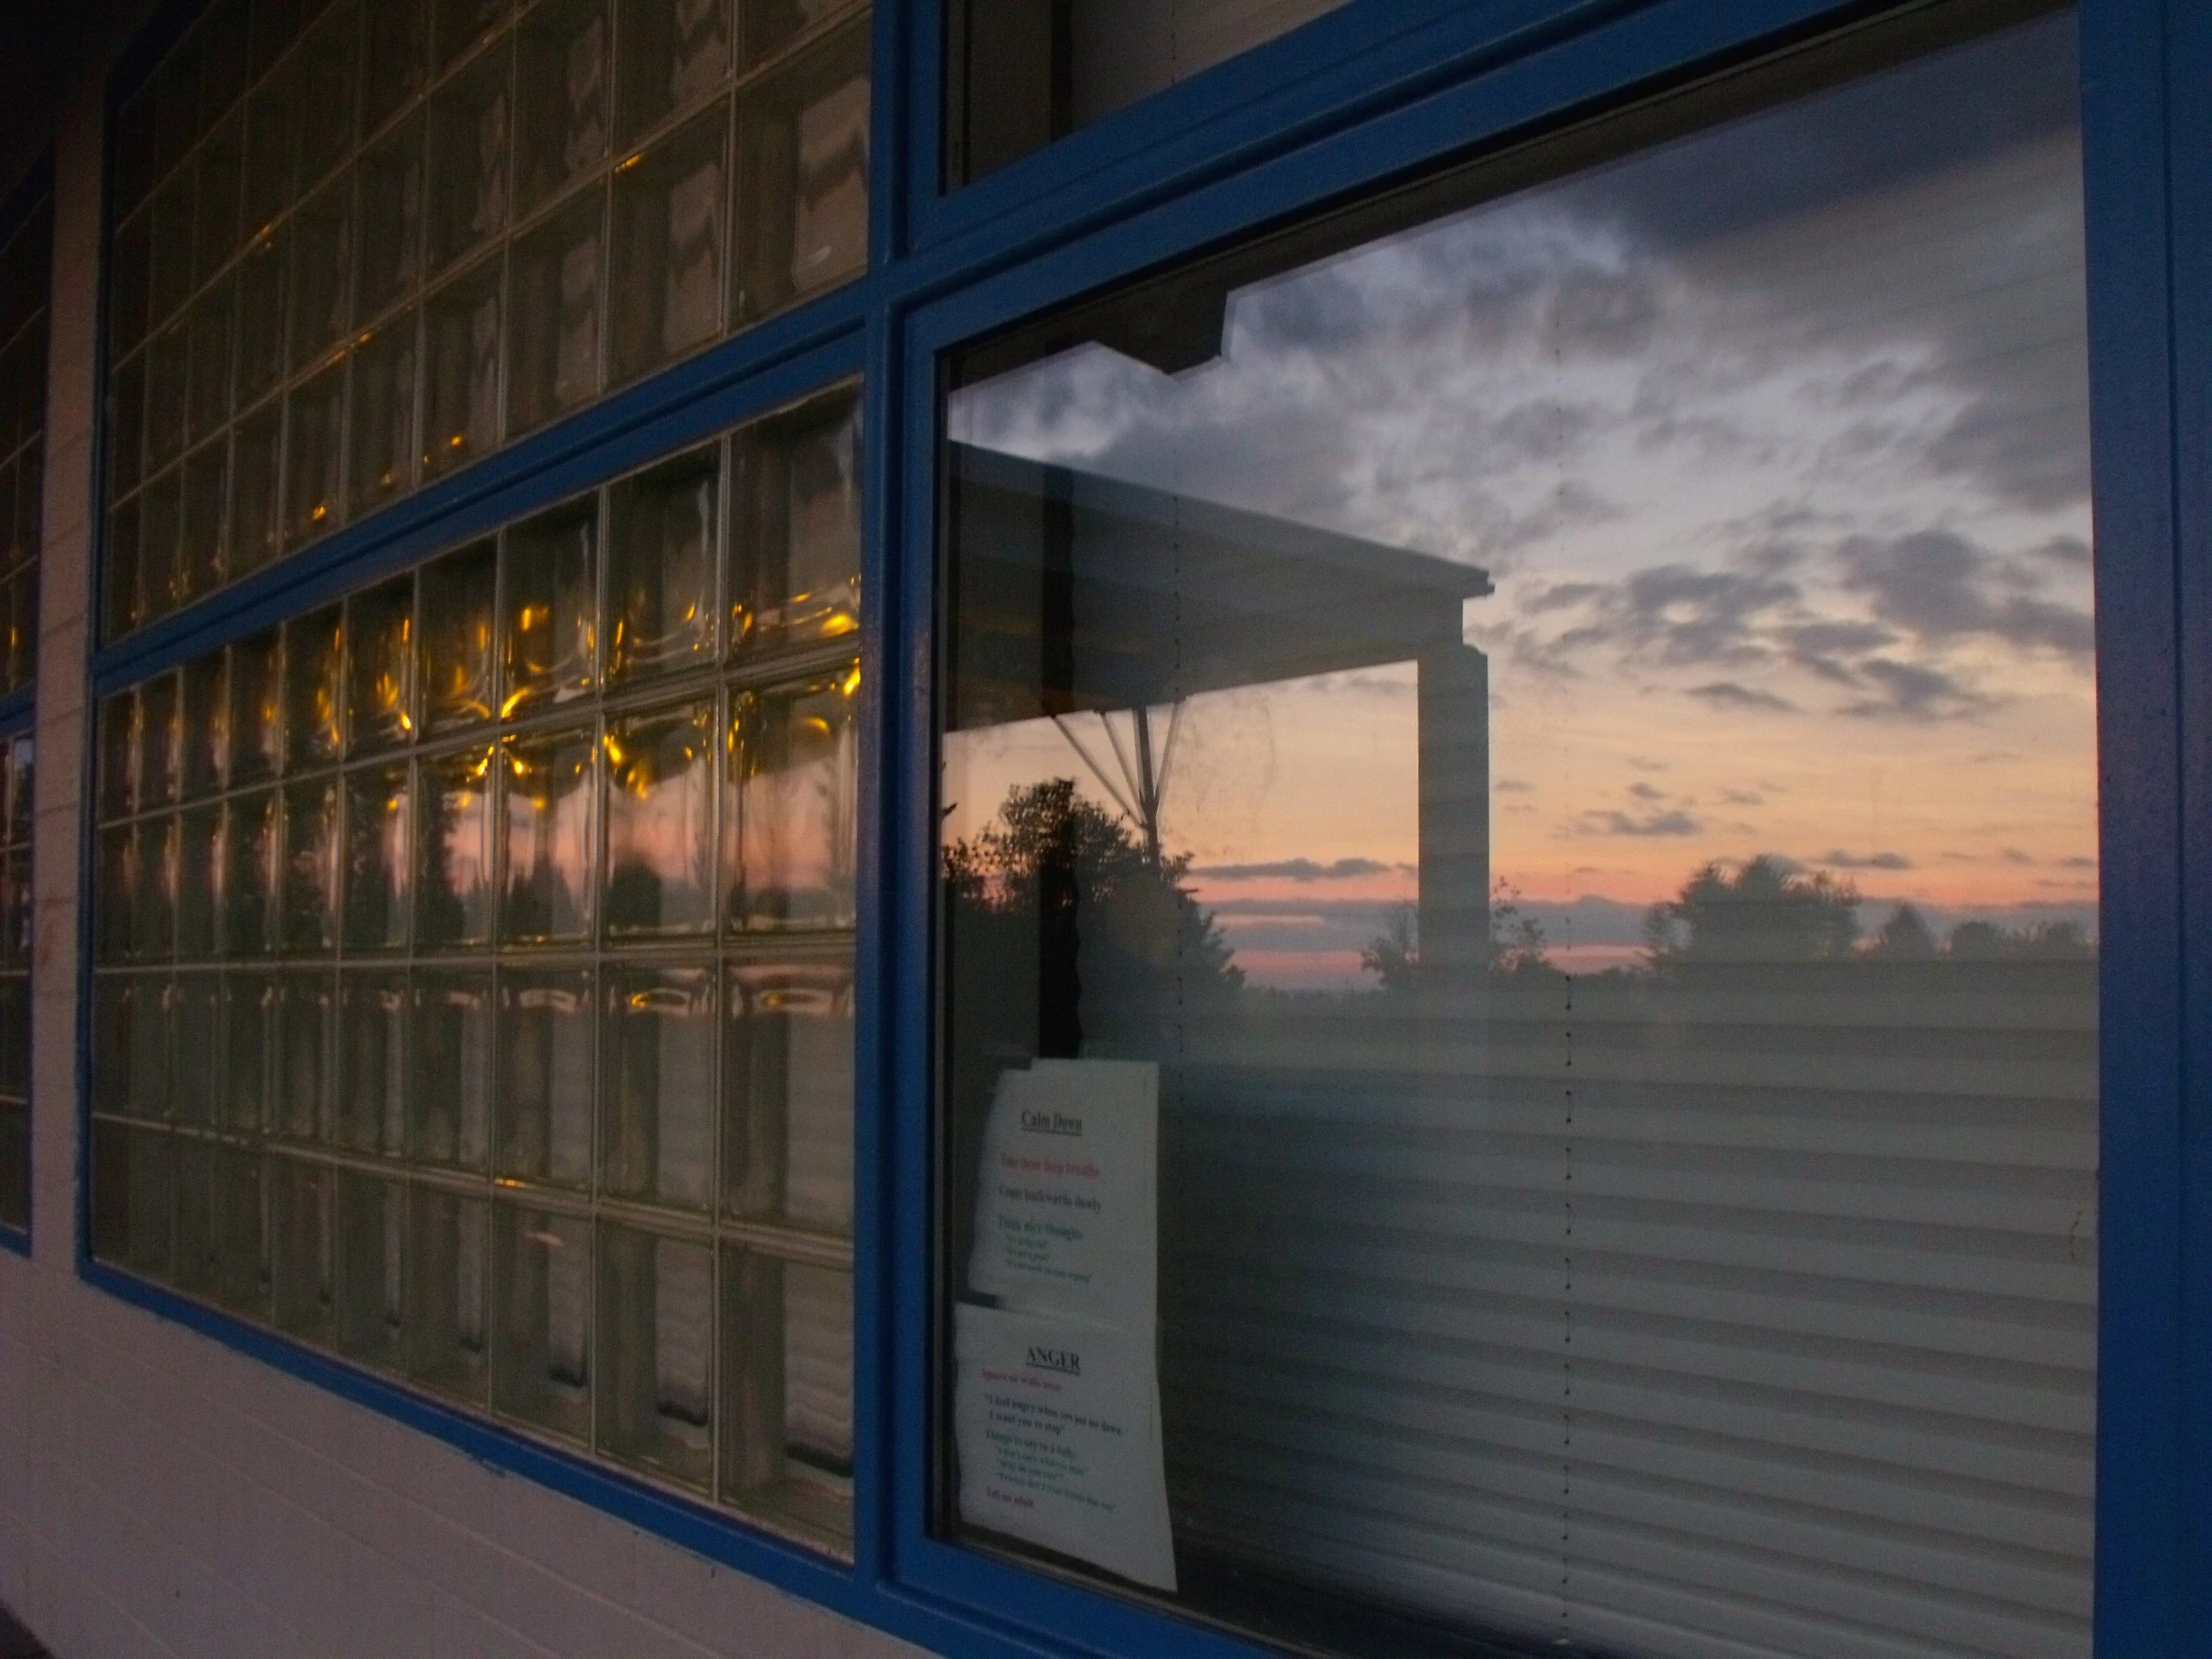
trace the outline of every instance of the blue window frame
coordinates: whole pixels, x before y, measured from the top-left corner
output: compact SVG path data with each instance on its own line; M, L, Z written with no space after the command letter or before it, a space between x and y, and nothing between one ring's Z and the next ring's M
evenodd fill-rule
M861 375L867 428L862 651L878 666L864 693L856 979L854 1538L851 1566L834 1565L591 1464L489 1425L96 1262L80 1215L78 1272L89 1283L795 1593L929 1646L958 1653L1249 1654L1250 1643L949 1545L930 1533L933 737L940 376L945 355L968 341L1247 233L1889 10L1840 0L1626 0L1584 5L1545 0L1360 0L950 194L938 189L943 22L934 0L878 0L874 8L869 267L864 276L610 395L94 654L88 672L96 699L838 379ZM2212 16L2183 0L2084 0L2080 14L2097 548L2103 962L2096 1651L2115 1657L2196 1653L2212 1640L2212 1605L2198 1568L2212 1524L2211 1151L2201 1075L2212 1040L2212 935L2199 920L2212 900L2212 343L2197 322L2212 306L2212 235L2201 199L2212 170ZM134 96L200 9L187 2L158 16L110 79L111 117ZM90 933L79 1002L89 1007Z

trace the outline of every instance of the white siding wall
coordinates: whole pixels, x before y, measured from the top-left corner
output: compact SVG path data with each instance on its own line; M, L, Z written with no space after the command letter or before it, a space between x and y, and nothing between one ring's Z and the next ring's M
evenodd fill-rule
M63 1659L705 1659L709 1655L892 1656L914 1650L682 1550L522 1478L502 1475L431 1439L81 1285L73 1268L78 1109L75 1051L81 794L103 70L92 69L65 95L59 136L38 731L34 1056L34 1258L0 1250L0 1597Z

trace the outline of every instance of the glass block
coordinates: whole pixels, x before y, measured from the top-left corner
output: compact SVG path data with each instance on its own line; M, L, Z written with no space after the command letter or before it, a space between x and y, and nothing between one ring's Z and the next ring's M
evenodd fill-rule
M495 1098L494 1175L579 1188L588 1187L592 1173L594 1008L592 970L587 969L502 970L499 979L498 1087Z
M293 179L301 121L296 60L263 81L250 95L247 106L247 149L244 220L250 231L271 226L293 202Z
M480 1170L486 1166L489 1139L494 1013L491 974L487 971L422 970L417 970L412 983L412 1021L408 1041L414 1081L410 1093L406 1156L415 1161Z
M602 1192L704 1211L714 1203L714 1073L716 1038L716 975L713 967L625 965L605 969L606 1022L602 1050Z
M327 1346L333 1335L332 1173L328 1168L277 1155L268 1161L273 1320L278 1328L305 1342Z
M473 1403L485 1403L489 1379L487 1312L489 1207L484 1201L418 1185L409 1194L408 1243L404 1274L407 1296L406 1366L409 1377L420 1384Z
M112 182L118 218L141 204L154 183L154 141L153 92L150 85L125 102L117 114L113 147Z
M287 785L282 792L283 870L279 935L281 948L287 952L314 954L333 950L336 941L337 782L332 777Z
M174 954L178 824L173 816L144 820L136 827L137 847L135 853L136 885L132 906L132 956L141 961L157 962L169 959Z
M176 1145L167 1135L139 1130L124 1131L127 1154L127 1243L121 1263L135 1273L154 1279L166 1279L172 1274L176 1191Z
M346 154L355 137L359 76L360 17L358 0L340 0L323 11L301 48L298 60L302 81L299 177L301 188L311 188Z
M592 1228L588 1220L500 1203L493 1208L493 1346L491 1387L493 1407L539 1428L583 1443L591 1432L591 1368Z
M719 446L711 445L615 484L609 498L608 679L616 683L712 661L714 650L716 530L719 492Z
M702 1492L710 1488L713 1472L713 1374L715 1319L714 1248L709 1244L657 1236L626 1227L602 1225L599 1236L598 1332L601 1367L597 1391L598 1445L602 1452Z
M250 82L250 7L246 0L221 0L209 9L202 25L203 67L200 111L203 130L213 125L234 108Z
M281 522L278 486L280 464L281 404L274 398L240 423L236 430L232 460L231 507L228 542L228 571L235 578L270 562L281 549Z
M177 173L158 190L151 207L151 242L150 324L157 328L175 314L191 295L197 182L194 170L187 168Z
M136 979L120 973L102 972L94 978L91 996L92 1003L93 1061L92 1092L94 1112L111 1115L125 1115L131 1111L131 1026L136 1010Z
M711 699L611 720L607 732L607 858L606 923L611 936L669 935L713 929L712 812L715 709Z
M490 748L473 748L423 760L418 772L419 800L416 833L415 936L418 948L429 949L482 945L490 938L492 888L487 796L492 756Z
M516 32L516 195L518 212L525 213L607 158L608 146L610 27L606 0L541 0L523 15Z
M131 1116L152 1121L168 1116L172 1080L174 988L167 975L141 975L132 983L127 1031L129 1085L125 1108Z
M243 114L232 114L208 138L198 158L198 202L193 259L194 285L206 283L241 246L245 151L245 123Z
M35 684L39 630L39 569L33 564L17 571L8 581L8 607L10 624L6 642L5 678L11 690L18 690Z
M848 927L853 923L853 863L857 782L856 705L858 670L808 684L734 698L723 830L728 921L738 928Z
M351 175L336 178L300 209L291 224L292 259L288 315L290 329L287 360L291 373L302 371L343 338L351 320L351 277L354 261L354 201Z
M427 83L429 68L429 11L427 0L379 0L365 8L361 131L370 135Z
M495 257L456 278L428 297L424 309L422 360L424 379L422 414L424 476L436 476L495 448L499 442L501 333L500 263Z
M313 0L254 0L252 12L250 71L255 78L266 74L296 37L313 6Z
M288 227L259 239L243 257L237 275L239 297L235 404L243 408L281 380L286 366L285 300L287 291L285 254L289 244Z
M154 473L179 456L184 448L188 413L191 342L189 325L181 320L157 333L149 346L146 423L146 465Z
M425 732L435 735L489 719L493 711L494 620L496 596L496 544L488 539L443 556L421 568L419 681Z
M415 313L409 309L357 341L353 354L348 492L351 515L357 517L414 488L419 449L416 421L417 346Z
M570 205L515 243L509 253L510 318L508 374L509 432L522 432L591 397L599 386L599 351L603 309L604 192L596 187L582 192Z
M132 953L138 880L136 829L128 825L111 827L100 831L96 847L96 880L95 949L99 960L110 962L127 960Z
M229 780L233 786L255 783L275 775L278 758L278 635L274 629L236 642L229 648Z
M627 146L669 114L714 94L724 85L730 70L729 0L616 0L615 11L618 50L617 123L618 143Z
M224 829L225 850L223 897L225 954L234 957L260 955L269 952L276 836L276 793L266 790L236 797L227 804Z
M223 979L222 1047L224 1056L222 1118L226 1128L258 1133L271 1118L271 1071L274 1055L272 1031L276 998L275 978L265 973L225 973Z
M18 734L6 744L9 776L7 827L8 839L18 844L29 845L36 810L35 785L35 738L28 732Z
M232 329L234 284L229 278L202 294L190 316L190 368L189 429L195 439L213 433L227 422L230 410Z
M301 1141L317 1140L324 1133L330 1080L334 985L327 969L282 973L276 978L276 1088L271 1132Z
M728 105L718 104L618 169L613 182L613 308L610 323L610 380L625 381L719 336L726 279Z
M744 1217L835 1232L851 1232L851 1144L853 1045L850 960L823 962L751 962L730 965L721 1079L724 1090L724 1176L727 1205Z
M737 124L734 323L748 323L792 301L850 278L865 269L867 253L867 166L869 98L866 20L863 16L750 84L739 96Z
M222 989L220 977L213 973L181 974L175 982L175 1020L177 1035L172 1105L176 1120L204 1127L216 1121L219 1047L210 1037L220 1026Z
M175 610L178 601L179 571L182 537L183 496L181 468L160 475L147 485L138 500L139 546L137 565L141 607L146 621L155 620Z
M121 497L136 487L143 475L147 357L142 354L116 369L109 386L108 472L110 497Z
M723 1268L720 1494L724 1502L836 1547L849 1541L852 1461L852 1319L850 1274L840 1270L784 1261L725 1246Z
M506 20L507 0L432 0L434 23L433 36L434 64L440 72L499 27Z
M182 672L180 770L181 796L187 800L200 799L221 791L227 771L229 734L228 657L219 650L188 663Z
M100 818L108 820L130 815L136 808L136 769L138 742L138 703L135 690L115 693L101 702L98 723L98 795Z
M189 35L164 56L151 84L154 98L153 173L157 181L173 171L191 148L199 129L201 64L201 36Z
M741 7L740 71L757 66L792 45L805 32L853 9L853 0L745 0Z
M330 765L340 757L342 739L341 716L342 610L335 604L283 625L283 718L284 752L288 767Z
M349 753L359 754L403 743L413 734L414 577L407 573L347 600L345 630L350 649L347 676L347 708Z
M733 438L733 509L730 592L732 642L739 646L831 638L855 632L859 624L860 492L859 402L854 388L839 388L741 429Z
M408 834L411 818L408 767L403 763L350 772L346 779L345 864L343 886L343 944L347 951L403 949L407 942L410 913Z
M221 910L223 847L221 807L213 804L187 811L180 817L176 914L177 952L182 959L199 960L217 956L221 947Z
M425 116L418 110L362 156L359 168L361 235L357 273L356 317L364 323L413 288L420 278L425 201L424 154Z
M175 1204L175 1259L172 1278L178 1289L203 1297L211 1293L216 1272L213 1206L213 1178L211 1148L197 1140L185 1140L176 1147L177 1193Z
M507 530L502 553L503 715L508 716L548 703L557 704L589 693L594 683L597 591L597 499L589 494Z
M30 1188L29 1157L30 1132L27 1107L17 1102L0 1102L0 1223L20 1230L28 1228L28 1200Z
M215 1271L212 1295L226 1308L259 1316L266 1314L270 1287L270 1271L264 1224L263 1161L261 1154L227 1147L213 1150L213 1188Z
M342 973L339 984L339 1057L333 1131L334 1144L347 1151L398 1157L404 1149L407 1075L403 1051L409 999L403 972L380 970Z
M304 545L335 527L340 518L340 480L346 364L342 358L294 388L287 395L284 484L284 526L286 548Z
M184 468L178 585L181 599L188 603L214 590L222 581L226 565L224 517L229 487L229 446L224 436L220 435L187 458Z
M34 936L34 910L31 851L26 845L9 849L0 859L0 964L12 969L27 969L32 963Z
M179 678L173 673L151 678L139 687L137 728L139 749L136 772L140 808L164 806L176 800L179 770L180 724Z
M437 271L504 231L509 211L510 54L505 46L483 55L433 95L429 105L428 268Z
M503 746L503 890L499 928L503 943L536 943L590 939L593 913L593 822L596 727L586 726L507 739Z

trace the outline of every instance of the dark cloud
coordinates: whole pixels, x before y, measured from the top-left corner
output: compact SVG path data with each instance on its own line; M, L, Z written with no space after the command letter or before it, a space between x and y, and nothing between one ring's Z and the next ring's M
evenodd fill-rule
M2093 624L2086 613L2018 591L1991 593L1992 587L2014 587L2023 567L1991 554L1947 530L1926 530L1891 540L1851 537L1838 549L1845 588L1864 597L1878 618L1928 643L1977 635L1996 638L2022 648L2038 648L2086 658L2093 648Z
M1765 805L1765 797L1761 794L1731 789L1725 789L1719 792L1719 798L1723 804L1743 807L1756 807Z
M2037 861L2034 857L2022 849L2014 847L2007 847L2001 850L2001 857L2006 863L2022 866L2032 865Z
M1888 850L1865 854L1854 854L1842 849L1832 849L1814 862L1841 869L1901 871L1915 868L1913 861L1904 854Z
M1784 697L1748 687L1734 681L1721 681L1690 688L1686 694L1721 710L1741 712L1796 713L1799 707Z
M1642 837L1670 837L1694 835L1702 831L1703 824L1686 813L1674 811L1655 814L1638 819L1618 811L1584 813L1577 821L1578 832L1590 835Z
M1301 857L1285 860L1196 866L1189 873L1216 880L1287 879L1300 883L1351 878L1388 873L1403 867L1364 857L1344 857L1325 863L1308 858Z
M1750 665L1770 660L1772 653L1760 640L1761 629L1774 613L1797 606L1802 594L1796 583L1755 573L1703 570L1679 563L1643 568L1587 604L1588 620L1560 636L1557 643L1567 650L1610 644L1637 658L1666 665Z
M2084 855L2074 855L2055 860L2058 866L2063 868L2084 869L2096 869L2099 865L2099 859Z
M1836 712L1856 718L1925 722L1975 716L1987 709L1990 701L1942 670L1886 659L1873 659L1859 665L1859 671L1881 694L1843 707Z
M1526 794L1532 792L1533 786L1525 781L1514 779L1502 778L1494 781L1491 787L1495 794Z

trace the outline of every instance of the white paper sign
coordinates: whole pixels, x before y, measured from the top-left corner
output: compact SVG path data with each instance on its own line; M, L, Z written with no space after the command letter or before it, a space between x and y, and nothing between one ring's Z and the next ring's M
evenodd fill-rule
M1022 1306L1145 1331L1148 1349L1156 1305L1158 1067L1150 1061L1036 1060L1028 1070L1003 1072L984 1136L969 1284L974 1292Z
M1177 1585L1160 1441L1152 1343L1138 1345L1111 1328L1045 1314L962 1305L955 1308L955 1429L960 1461L959 1507L963 1519L1100 1565L1132 1581L1172 1591Z

